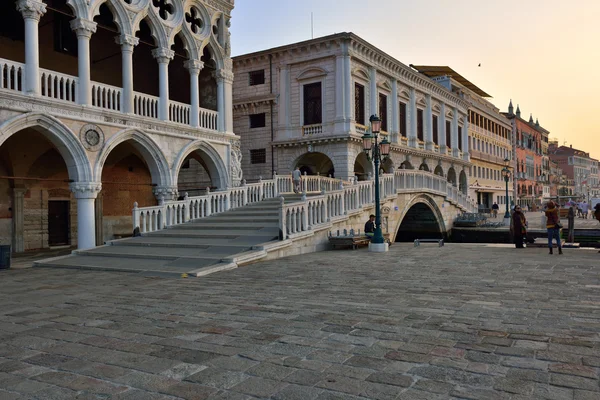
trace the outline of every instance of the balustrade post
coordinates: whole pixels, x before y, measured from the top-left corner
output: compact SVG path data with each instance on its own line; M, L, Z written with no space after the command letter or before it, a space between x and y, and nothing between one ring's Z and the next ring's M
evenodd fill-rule
M285 201L284 197L280 197L279 214L280 239L283 240L287 239L287 225L286 216L284 212L284 205Z
M140 217L138 207L138 203L136 202L134 202L132 213L133 213L133 227L135 231L135 228L140 228Z

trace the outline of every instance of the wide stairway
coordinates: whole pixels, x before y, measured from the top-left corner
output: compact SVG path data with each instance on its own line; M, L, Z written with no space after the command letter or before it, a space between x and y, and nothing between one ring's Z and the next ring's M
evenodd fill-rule
M261 256L261 251L257 250L256 246L279 239L279 198L273 198L204 218L191 221L137 237L110 241L107 245L87 250L75 250L72 255L34 262L35 267L53 267L110 270L136 272L149 276L180 275L200 276L222 270L236 268L239 263L249 262ZM285 203L300 201L300 195L285 194Z

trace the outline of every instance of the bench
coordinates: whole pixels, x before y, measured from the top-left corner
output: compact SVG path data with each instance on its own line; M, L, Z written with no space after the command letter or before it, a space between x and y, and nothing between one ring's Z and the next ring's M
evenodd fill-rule
M350 247L351 246L353 250L361 246L365 246L369 244L370 238L366 236L332 236L328 238L334 250L336 246Z
M444 246L444 240L442 239L415 239L414 242L414 247L419 247L421 243L438 243L439 248Z

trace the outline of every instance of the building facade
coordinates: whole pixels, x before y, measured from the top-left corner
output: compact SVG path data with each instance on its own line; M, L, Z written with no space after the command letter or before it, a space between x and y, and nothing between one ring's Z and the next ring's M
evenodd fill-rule
M235 57L233 62L236 79L234 83L234 130L241 136L243 174L250 182L275 173L286 174L298 166L307 175L330 175L337 178L365 180L373 176L373 165L364 153L361 138L368 128L370 115L377 114L382 120L382 135L387 136L392 143L390 156L381 168L387 173L400 168L426 170L445 177L467 194L468 188L469 155L468 148L468 103L462 97L396 60L352 33L343 33L308 41Z
M233 0L156 1L148 0L7 0L0 2L0 242L13 244L13 251L76 245L80 248L89 248L113 238L132 234L131 213L134 202L144 207L177 197L180 192L239 185L241 181L239 138L233 133L232 92L233 75L230 54L229 27Z
M549 155L550 159L559 165L568 179L573 181L573 185L574 189L572 194L586 200L591 197L598 187L598 160L591 158L589 153L569 146L559 146L558 142L552 141L549 147Z
M550 198L550 166L547 160L548 153L544 154L544 149L547 148L549 131L540 126L539 122L531 116L528 121L521 118L521 112L518 104L515 112L511 100L508 111L505 115L511 122L514 152L514 190L516 194L517 204L531 208L540 207L545 199Z

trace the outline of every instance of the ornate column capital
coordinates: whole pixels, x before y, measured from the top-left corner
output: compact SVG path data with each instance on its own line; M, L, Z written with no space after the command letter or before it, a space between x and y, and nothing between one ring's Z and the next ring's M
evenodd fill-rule
M224 69L220 69L216 71L216 78L218 81L220 80L226 83L232 84L234 79L234 75L232 71Z
M68 185L77 199L95 199L102 188L101 182L73 182Z
M133 47L137 46L139 44L139 40L140 39L135 36L130 35L126 34L125 34L120 35L115 37L115 42L121 46L122 50L126 50L133 51Z
M189 60L184 62L184 67L188 69L191 73L195 74L199 74L200 72L204 67L204 62L197 60Z
M175 186L157 186L153 188L153 192L155 196L161 205L166 201L170 201L177 198L178 194L178 188Z
M157 63L164 63L168 64L174 57L174 51L166 48L157 48L151 51L154 58L159 62Z
M34 0L19 0L16 5L19 12L23 15L24 19L33 19L39 22L41 18L46 12L46 5L40 1Z
M77 37L85 37L89 39L93 33L95 33L97 28L97 24L93 21L88 20L80 18L77 18L69 22L72 30L76 33Z

